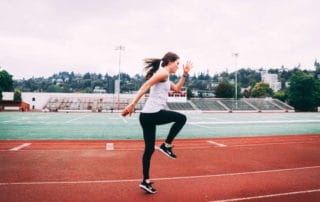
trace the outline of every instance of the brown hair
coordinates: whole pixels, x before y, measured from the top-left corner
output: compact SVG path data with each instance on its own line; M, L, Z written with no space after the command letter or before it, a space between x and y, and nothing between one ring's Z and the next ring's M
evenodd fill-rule
M144 61L146 65L144 68L147 72L146 76L145 77L146 80L150 79L153 75L159 68L161 62L161 66L163 67L167 65L168 65L169 62L175 62L179 57L178 55L172 52L169 52L165 54L162 59L154 58L148 58L144 59Z

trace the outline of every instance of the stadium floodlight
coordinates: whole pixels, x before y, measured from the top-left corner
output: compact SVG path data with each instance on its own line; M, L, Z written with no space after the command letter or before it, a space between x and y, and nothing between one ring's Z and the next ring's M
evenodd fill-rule
M237 97L237 58L239 57L239 53L233 53L232 55L235 59L235 96L236 106L236 110L238 108Z
M119 51L119 59L118 66L119 70L118 77L118 89L119 87L118 92L118 109L119 111L120 102L120 98L121 84L120 86L121 79L120 74L121 58L121 52L125 50L125 47L121 45L119 46L117 46L115 50L118 51Z

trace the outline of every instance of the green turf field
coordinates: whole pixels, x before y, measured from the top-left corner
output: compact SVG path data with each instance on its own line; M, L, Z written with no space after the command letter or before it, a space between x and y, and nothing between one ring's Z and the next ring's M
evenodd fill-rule
M117 113L34 113L12 112L0 112L0 139L142 139L142 131L139 124L138 115L140 114L135 114L130 117L123 118ZM188 119L187 123L177 138L227 137L248 136L271 135L308 134L320 134L320 113L202 113L190 112L186 114ZM157 134L157 138L165 138L170 125L158 126Z

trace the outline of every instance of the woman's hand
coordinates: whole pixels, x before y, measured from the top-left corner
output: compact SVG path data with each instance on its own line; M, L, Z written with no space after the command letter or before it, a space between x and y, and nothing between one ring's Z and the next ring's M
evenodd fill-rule
M133 114L134 108L134 104L129 104L121 113L122 116L125 116L130 115L131 117L132 112Z
M186 63L186 65L183 65L183 75L188 75L189 71L193 68L193 66L192 62L188 60Z

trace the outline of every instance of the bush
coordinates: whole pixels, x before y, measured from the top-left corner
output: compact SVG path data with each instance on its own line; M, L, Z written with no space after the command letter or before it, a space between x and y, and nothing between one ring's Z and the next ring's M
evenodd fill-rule
M17 89L15 89L14 94L13 100L19 102L23 101L22 100L21 91Z

